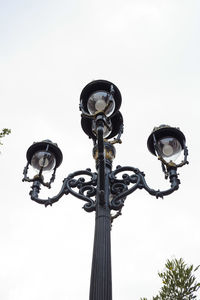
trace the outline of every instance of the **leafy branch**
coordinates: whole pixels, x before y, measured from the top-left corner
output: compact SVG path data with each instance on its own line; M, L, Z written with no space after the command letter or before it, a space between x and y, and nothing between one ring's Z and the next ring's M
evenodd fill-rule
M2 129L2 131L0 133L0 139L6 136L7 134L8 136L11 132L11 130L6 128ZM0 141L0 145L2 145L1 139Z
M165 267L165 271L158 273L159 276L162 280L163 285L160 290L158 295L155 297L153 297L153 300L192 300L197 298L196 293L200 287L200 283L197 282L195 277L194 272L196 272L200 266L195 267L194 269L193 265L187 266L187 265L182 258L179 259L167 260ZM142 298L139 300L147 300L147 298Z

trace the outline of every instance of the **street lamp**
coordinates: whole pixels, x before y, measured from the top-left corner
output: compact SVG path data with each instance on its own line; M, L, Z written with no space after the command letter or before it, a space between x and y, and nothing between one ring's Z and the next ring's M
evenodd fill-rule
M147 184L145 178L145 174L136 168L128 166L123 167L117 166L116 170L112 171L112 162L115 156L115 152L114 143L121 143L121 136L123 132L123 119L119 110L121 103L121 95L119 90L113 83L103 80L96 80L88 84L83 90L80 97L81 123L83 131L93 140L94 145L93 152L93 156L96 162L96 168L97 172L93 172L89 169L78 171L68 175L64 180L60 191L56 196L46 199L39 199L39 193L42 185L46 187L50 188L55 178L56 170L60 165L62 161L62 153L56 144L49 140L45 140L34 144L30 146L27 152L27 164L24 170L24 176L23 181L33 182L30 193L32 200L46 206L51 205L65 195L71 194L80 199L86 202L83 207L87 212L95 211L96 215L92 266L90 288L90 300L112 300L111 254L110 235L111 224L120 214L127 196L137 189L144 189L150 194L157 197L162 197L170 194L179 188L180 181L178 178L177 169L188 163L187 160L188 153L184 134L177 128L164 125L155 128L149 137L147 143L149 151L161 161L162 169L165 174L165 178L169 178L171 185L169 189L163 191L151 189ZM28 174L29 164L38 172L33 178L29 178ZM46 172L51 172L51 176L49 181L45 182ZM183 153L183 159L177 163L178 157ZM117 212L113 215L112 210Z

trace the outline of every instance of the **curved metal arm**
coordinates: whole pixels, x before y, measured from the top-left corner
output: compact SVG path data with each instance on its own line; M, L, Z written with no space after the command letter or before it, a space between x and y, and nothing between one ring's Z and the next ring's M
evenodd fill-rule
M180 180L178 178L177 171L176 173L176 168L169 168L168 170L170 182L171 182L171 188L168 189L163 191L151 189L147 184L145 180L144 176L145 175L141 176L142 189L143 188L150 194L154 196L156 196L156 198L163 198L163 197L172 193L177 190L178 190L180 184Z
M96 195L96 190L95 186L97 186L97 175L96 173L92 173L90 169L85 169L87 170L77 171L71 174L65 179L66 181L66 189L65 194L71 193L74 196L82 200L87 202L83 207L87 212L91 212L95 210L96 204L95 206L95 201L90 197L92 197ZM86 175L91 177L91 180L86 182L84 178L80 177L77 179L73 178L81 175ZM74 188L78 188L79 189L79 193L78 193L72 189ZM87 191L86 196L84 193Z
M97 185L97 175L96 173L92 173L90 169L85 169L87 170L77 171L71 174L66 178L64 179L63 184L59 193L55 196L51 198L45 199L41 199L38 197L40 189L40 182L37 180L34 181L32 187L30 194L32 200L40 204L44 204L46 206L51 205L56 202L65 194L69 194L69 193L78 198L82 200L88 202L82 207L88 212L90 212L95 210L95 202L91 197L95 196L96 194L96 190L95 186ZM80 177L77 179L74 177L82 175L90 176L91 177L91 181L85 181L85 177ZM76 188L80 191L78 192L75 191L74 188ZM87 192L86 194L85 196L85 192Z
M32 189L29 194L30 194L32 200L40 204L44 204L46 208L49 205L51 205L59 200L65 193L65 183L64 181L61 189L59 193L55 196L51 198L45 199L41 199L38 197L41 187L40 188L41 184L39 180L38 182L37 178L35 181L33 181Z
M167 190L163 191L151 189L147 184L145 178L145 174L138 169L129 166L125 167L118 166L117 169L110 174L110 179L111 191L113 198L110 204L110 208L114 210L119 210L123 207L126 197L137 189L143 189L143 188L151 195L156 196L156 198L162 197L172 193L179 188L180 181L177 174L175 166L168 169L170 181L171 183L171 188ZM129 175L125 172L122 176L122 179L117 179L116 175L125 171L130 171L134 173L133 175ZM134 184L131 188L127 188L130 184Z

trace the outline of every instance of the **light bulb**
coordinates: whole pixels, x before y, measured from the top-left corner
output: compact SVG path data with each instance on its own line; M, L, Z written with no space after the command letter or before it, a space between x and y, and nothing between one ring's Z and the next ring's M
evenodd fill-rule
M49 159L44 157L43 157L39 159L39 163L38 161L40 167L44 167L44 168L48 166L49 162Z
M168 157L169 155L170 157L173 153L173 147L171 145L167 144L166 143L163 147L163 154Z
M43 169L43 171L48 171L52 170L55 166L56 165L56 161L55 157L51 152L47 151L37 151L33 156L31 160L31 164L35 169L40 170L42 167Z
M103 111L104 110L106 106L106 102L102 99L98 99L95 104L95 109L98 111Z
M179 156L182 150L182 147L180 143L176 138L172 137L167 137L160 139L158 142L158 148L161 155L166 161L167 162L171 162L169 161L175 162L176 160Z
M99 112L104 112L106 116L111 116L114 111L115 107L115 103L114 99L108 92L102 91L98 91L92 94L91 94L88 100L87 107L90 114L93 115Z

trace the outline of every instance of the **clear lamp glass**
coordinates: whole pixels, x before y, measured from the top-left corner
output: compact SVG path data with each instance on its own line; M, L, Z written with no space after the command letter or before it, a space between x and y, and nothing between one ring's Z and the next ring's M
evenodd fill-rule
M182 150L182 147L180 143L176 138L172 137L166 137L159 140L157 145L160 153L163 159L167 162L175 162L180 155Z
M31 160L31 164L35 169L40 170L42 167L43 169L43 171L50 171L54 168L56 164L56 160L54 155L51 152L47 151L37 151L33 156Z
M92 94L91 94L88 100L87 107L90 114L93 115L99 112L104 112L106 116L110 117L109 116L114 112L115 107L115 103L114 99L108 92L104 91L98 91Z

